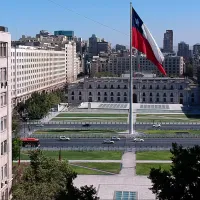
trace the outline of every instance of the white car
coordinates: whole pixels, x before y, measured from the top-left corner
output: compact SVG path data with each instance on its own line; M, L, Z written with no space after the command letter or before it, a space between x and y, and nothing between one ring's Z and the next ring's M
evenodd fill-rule
M138 138L134 138L133 141L136 142L144 142L144 139Z
M153 124L153 127L156 128L160 128L161 126L161 124Z
M104 140L103 143L104 144L114 144L114 141L107 139L108 140Z
M43 127L45 125L41 124L38 124L35 126L39 127Z
M121 139L118 137L114 136L110 138L112 139L110 140L115 141L119 141Z
M69 141L70 139L70 138L65 136L61 136L60 135L59 140L65 141Z

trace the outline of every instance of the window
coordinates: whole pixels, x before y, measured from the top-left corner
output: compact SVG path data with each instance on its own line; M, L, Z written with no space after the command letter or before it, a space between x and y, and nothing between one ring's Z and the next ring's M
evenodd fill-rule
M100 101L100 97L98 97L98 101Z
M143 102L145 102L145 98L143 98Z
M152 93L150 93L150 96L152 96Z
M104 97L104 101L107 101L107 97Z
M117 89L120 89L120 85L118 85Z
M100 85L98 85L97 89L100 89Z
M159 98L156 98L156 102L159 102Z
M8 152L7 151L7 140L5 140L4 143L4 153Z
M172 94L171 92L170 97L173 97L173 93Z
M152 102L152 98L150 98L150 102Z
M114 99L115 98L111 97L111 101L114 101Z
M152 89L152 85L150 85L149 89Z
M136 89L136 86L134 84L133 89Z
M1 142L1 155L3 155L3 149L4 151L3 146L3 142Z
M174 89L172 84L170 88L171 88L172 91Z
M170 98L170 102L173 102L173 98Z
M113 92L112 91L110 96L114 96Z
M80 102L82 99L82 97L80 95L79 98Z
M164 85L163 89L165 90L166 89L166 85Z
M180 97L183 97L183 95L184 94L180 93Z
M0 100L1 101L0 104L1 107L5 106L7 103L6 93L1 93Z
M144 86L143 84L142 89L145 89L145 85Z
M124 96L127 96L127 94L128 93L124 92Z
M118 91L117 96L120 96L120 92L119 93Z
M124 101L126 102L127 101L127 97L124 97Z
M88 100L88 102L92 102L92 97L89 97Z
M6 57L7 55L7 43L3 42L1 42L0 45L0 57Z
M145 96L145 93L143 93L143 96Z
M7 72L6 68L0 68L0 77L1 83L4 82L8 81L7 80Z
M104 89L107 89L107 86L105 84Z
M159 93L158 92L156 96L159 97Z
M74 96L72 96L71 99L74 100Z
M120 97L117 97L117 101L119 102L120 101Z
M83 93L79 92L79 96L80 95Z
M124 89L127 89L127 87L128 86L124 85Z
M92 96L92 92L89 92L89 96Z
M157 85L156 89L159 89L159 85Z
M3 131L6 129L7 125L7 117L5 116L1 118L1 122L0 126L1 124L1 129L0 130Z
M166 97L166 93L165 94L164 92L163 97Z
M166 102L166 98L163 98L163 102Z
M111 89L114 89L113 85L111 85Z
M72 91L71 95L74 95L74 91Z
M183 88L181 84L180 86L180 90L184 89Z
M99 97L101 95L99 91L98 94Z
M104 96L107 96L107 92L104 92Z
M89 85L89 89L92 89L92 87L93 86Z
M7 164L5 164L4 169L4 176L7 177Z

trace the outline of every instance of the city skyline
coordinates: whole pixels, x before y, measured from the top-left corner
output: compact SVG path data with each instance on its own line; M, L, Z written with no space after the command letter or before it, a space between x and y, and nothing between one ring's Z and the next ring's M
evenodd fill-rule
M9 2L2 2L2 10L1 15L7 17L1 17L0 24L9 28L13 40L17 40L24 34L33 36L40 30L44 29L52 32L56 30L73 30L76 36L81 37L84 39L88 39L93 33L99 37L111 42L113 46L117 44L129 45L129 18L130 20L129 11L129 1L118 2L111 0L109 2L103 1L94 3L90 0L87 1L87 5L85 2L71 1L70 2L62 0L57 1L45 0L41 1L37 0L33 2L28 3L24 0L20 0L17 4ZM184 41L191 46L199 42L198 36L200 32L200 29L196 25L200 16L198 12L198 5L200 4L197 0L192 4L186 1L175 1L170 0L167 2L163 2L160 4L158 0L153 0L149 6L144 0L139 2L133 2L133 6L143 19L145 23L149 28L160 47L163 47L163 38L165 30L172 29L174 32L174 42L173 46L177 46L180 41ZM188 10L192 10L191 15L188 15ZM100 25L98 22L99 22L111 28ZM9 15L6 14L9 9ZM118 32L112 29L118 30ZM17 21L21 23L16 23Z

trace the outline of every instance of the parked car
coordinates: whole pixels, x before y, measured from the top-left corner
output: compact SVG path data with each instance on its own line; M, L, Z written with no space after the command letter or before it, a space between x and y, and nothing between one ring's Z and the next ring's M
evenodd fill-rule
M136 142L144 142L144 139L138 138L134 138L133 141Z
M45 125L41 124L38 124L35 126L39 127L43 127Z
M59 140L65 141L69 141L70 139L70 138L65 136L61 136L60 135Z
M108 140L104 140L103 143L104 144L114 144L114 141L107 139Z
M90 127L92 125L88 124L85 124L81 126L85 127Z
M161 126L161 124L153 124L153 127L156 128L160 128Z
M119 141L121 139L118 137L114 136L110 138L112 139L110 140L115 141Z

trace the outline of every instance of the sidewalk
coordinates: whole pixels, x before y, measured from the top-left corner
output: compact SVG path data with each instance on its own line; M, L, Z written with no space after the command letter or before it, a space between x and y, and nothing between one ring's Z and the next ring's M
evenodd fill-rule
M172 163L172 161L168 160L137 160L136 163Z
M41 123L43 123L48 122L60 113L61 112L49 112L49 113L45 118L41 119Z
M123 161L119 160L68 160L69 163L120 163ZM22 160L19 162L22 162L27 163L31 161L29 160ZM14 162L14 163L18 162L18 160L12 162Z

